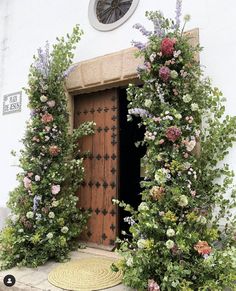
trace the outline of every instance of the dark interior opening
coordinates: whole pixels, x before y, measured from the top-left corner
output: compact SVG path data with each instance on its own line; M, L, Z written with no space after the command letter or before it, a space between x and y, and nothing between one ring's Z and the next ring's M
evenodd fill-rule
M128 111L127 107L128 103L126 89L120 89L119 96L119 108L120 136L120 181L119 200L122 200L137 209L137 208L141 201L141 194L140 182L143 178L140 175L140 159L144 156L146 149L145 147L135 147L135 141L143 140L144 134L144 127L139 128L140 118L136 117L133 118L133 121L127 121L127 117ZM129 226L124 220L125 217L130 216L130 213L120 208L119 211L119 229L119 233L122 238L121 231L124 230L129 234Z

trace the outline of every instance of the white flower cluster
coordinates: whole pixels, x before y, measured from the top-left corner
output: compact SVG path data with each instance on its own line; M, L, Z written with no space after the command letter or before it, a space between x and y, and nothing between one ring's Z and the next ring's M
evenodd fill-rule
M161 168L162 169L158 169L155 174L155 180L160 184L162 184L167 183L165 182L171 178L170 171L169 169Z
M155 132L146 131L145 134L145 138L146 140L150 140L154 141L156 137L157 133L158 132L153 131Z
M146 202L141 202L139 206L138 207L138 211L141 211L139 212L144 211L148 211L149 209L149 208Z

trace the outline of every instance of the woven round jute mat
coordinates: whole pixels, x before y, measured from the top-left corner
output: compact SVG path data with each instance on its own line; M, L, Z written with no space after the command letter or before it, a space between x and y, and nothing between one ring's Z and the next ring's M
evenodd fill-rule
M66 263L60 265L49 273L48 277L48 281L55 286L67 290L86 291L106 289L107 288L112 287L121 283L122 276L122 272L113 272L110 267L114 260L107 259L101 258L89 258L87 259L76 260Z

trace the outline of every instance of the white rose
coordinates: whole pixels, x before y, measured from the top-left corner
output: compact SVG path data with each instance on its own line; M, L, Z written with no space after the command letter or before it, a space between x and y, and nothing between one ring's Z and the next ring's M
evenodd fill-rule
M166 246L168 249L172 249L173 248L175 244L174 241L170 240L169 240L167 241L166 242Z
M41 177L39 175L35 175L35 181L40 181Z
M170 74L170 75L172 79L176 79L178 76L178 75L177 71L173 70L172 70Z
M48 239L52 239L53 237L53 232L52 234L51 232L46 235L46 236Z
M52 203L52 207L57 207L59 205L59 201L53 201Z
M140 205L138 207L138 211L148 211L149 209L148 205L144 202L140 203Z
M182 117L182 115L178 113L178 114L175 115L176 118L180 120Z
M145 248L147 244L147 240L143 239L139 239L137 242L137 244L138 248L143 249Z
M30 219L34 217L34 213L31 211L29 212L27 212L26 215L27 218Z
M150 99L146 99L144 105L149 108L151 107L152 103L152 101Z
M67 228L69 227L64 226L63 228L62 226L61 232L65 234L66 233L67 233L69 229Z
M173 237L175 235L175 231L172 229L168 229L166 233L168 237Z
M156 177L154 177L157 182L161 184L165 183L167 181L167 177L168 171L167 173L166 169L160 169L156 171L155 176Z
M55 216L54 212L49 212L48 217L49 215L49 218L53 219Z
M192 99L191 95L187 94L183 96L183 100L185 103L189 103Z
M43 95L40 96L40 101L42 102L46 102L48 100L47 96Z
M196 144L196 141L194 140L189 141L186 145L186 150L190 152L193 150Z
M192 103L191 106L191 110L193 111L197 111L199 108L198 104L194 103Z
M187 196L183 195L182 194L179 198L178 203L179 206L183 207L188 205L188 200Z

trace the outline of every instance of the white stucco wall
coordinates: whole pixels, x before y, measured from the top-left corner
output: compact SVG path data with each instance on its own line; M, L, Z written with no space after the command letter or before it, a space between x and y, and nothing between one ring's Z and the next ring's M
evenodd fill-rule
M1 100L0 125L0 134L1 138L0 149L0 171L1 175L0 192L0 207L5 205L9 192L16 184L15 178L18 168L11 166L18 161L9 154L12 149L17 150L21 147L19 141L23 135L25 127L25 122L28 117L27 97L23 92L22 112L2 116L2 95L18 91L27 84L28 69L32 61L32 56L39 46L43 46L46 40L53 44L56 37L70 32L75 23L80 23L85 33L77 48L75 61L84 60L130 47L131 39L140 40L142 36L132 27L137 21L151 28L151 24L144 17L145 10L162 10L166 16L174 16L175 0L141 0L136 11L130 19L120 27L110 32L104 32L96 31L89 23L87 14L89 0L13 0L0 0L0 96ZM236 103L235 92L236 76L235 72L236 64L235 54L236 50L236 0L230 0L183 0L183 14L191 14L191 20L186 29L199 27L201 45L205 48L201 55L201 64L206 67L206 74L212 77L213 83L221 89L227 98L227 113L236 115ZM227 160L236 172L236 146L231 152Z

